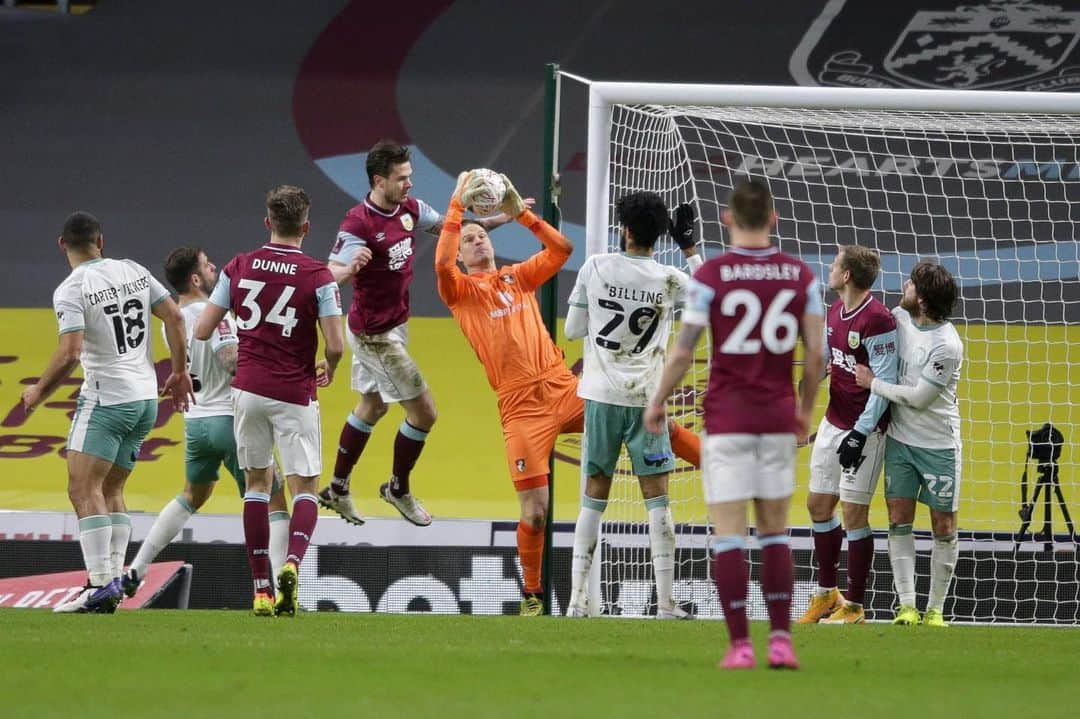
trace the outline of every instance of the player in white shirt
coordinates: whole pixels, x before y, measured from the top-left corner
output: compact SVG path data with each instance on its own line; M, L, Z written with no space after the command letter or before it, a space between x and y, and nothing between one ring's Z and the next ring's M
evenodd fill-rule
M930 507L934 540L931 556L931 577L927 609L921 623L931 626L946 626L942 610L954 572L958 552L956 515L959 504L961 477L961 442L957 392L964 347L955 327L948 319L959 292L952 275L941 265L924 261L916 265L907 281L899 307L893 313L897 323L899 354L899 384L890 384L875 376L869 368L860 364L856 369L857 384L891 401L891 422L887 431L885 460L886 494L889 516L889 555L900 606L893 624L909 625L919 623L920 616L915 604L915 549L912 531L916 499Z
M235 323L231 315L226 315L207 341L193 339L193 328L217 280L217 269L201 248L180 246L170 253L164 263L166 279L177 293L181 312L185 321L189 366L195 391L195 401L185 413L185 485L183 491L162 509L121 581L125 594L134 596L150 565L161 551L175 538L193 514L203 506L213 493L222 464L236 481L242 498L244 493L244 476L237 459L233 423L232 382L236 367L238 342ZM288 542L289 515L280 477L275 474L269 505L271 566L275 575L284 563Z
M55 607L56 612L113 613L122 598L121 577L131 526L122 492L144 439L156 420L158 389L151 351L150 313L162 319L171 342L171 372L161 392L171 394L178 410L187 410L193 386L186 368L183 317L164 287L142 266L130 260L115 260L102 257L103 238L99 221L87 212L76 212L68 217L58 242L73 271L54 293L53 301L60 332L59 346L37 382L22 392L22 401L27 414L45 401L81 362L84 380L67 442L68 493L79 521L80 542L89 577L86 587L76 597Z
M584 364L577 395L585 399L585 440L582 460L588 477L576 526L572 564L572 587L567 616L587 616L587 584L602 515L606 507L614 472L624 443L639 481L648 514L650 544L657 594L657 617L661 619L688 619L692 616L675 604L672 596L675 544L674 526L668 499L668 475L676 466L667 432L657 435L646 431L641 414L661 376L675 308L683 304L689 277L679 269L658 263L652 257L656 241L668 229L685 254L691 271L703 264L694 242L694 210L688 203L677 207L674 221L669 219L664 201L654 192L635 192L618 199L616 210L621 229L623 252L591 256L583 265L571 294L565 330L568 339L584 338Z

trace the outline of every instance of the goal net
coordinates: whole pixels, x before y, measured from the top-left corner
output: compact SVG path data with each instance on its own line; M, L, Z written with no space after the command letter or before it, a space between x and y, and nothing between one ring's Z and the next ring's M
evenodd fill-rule
M902 284L920 258L939 260L954 274L962 291L953 318L966 346L959 393L963 445L959 519L961 552L945 614L955 621L1077 623L1080 617L1077 547L1067 512L1080 506L1073 442L1080 419L1080 334L1080 267L1077 244L1080 216L1079 96L1030 93L590 83L586 242L589 253L618 251L614 201L635 189L658 191L670 206L689 201L697 208L706 259L723 251L728 236L719 219L732 185L747 177L765 181L775 196L779 222L774 236L781 249L804 259L823 280L839 246L855 244L876 249L883 267L873 292L891 308L898 304ZM620 465L602 527L599 605L611 614L646 615L655 612L645 508L628 464ZM710 575L707 517L699 473L683 463L670 479L670 499L679 537L675 597L705 617L722 615ZM805 500L810 449L799 451L797 488L790 515L796 570L795 612L800 614L816 584ZM895 602L886 544L887 519L882 482L869 516L877 550L865 602L870 619L891 618ZM707 347L703 344L684 386L670 400L671 415L694 430L701 428L700 403L708 372ZM929 511L920 504L917 514L917 587L922 605L929 587ZM751 585L748 608L752 617L766 618L758 584L759 555L751 539ZM682 253L666 237L656 254L660 261L686 269ZM1059 432L1040 445L1040 429L1048 422ZM822 416L829 392L824 383L814 423Z

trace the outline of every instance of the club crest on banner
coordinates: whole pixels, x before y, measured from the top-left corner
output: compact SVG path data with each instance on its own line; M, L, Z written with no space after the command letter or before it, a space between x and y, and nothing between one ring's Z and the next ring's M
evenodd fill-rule
M912 87L954 89L1002 89L1060 91L1080 91L1080 11L1055 4L1016 0L962 4L956 0L923 0L914 6L904 3L864 3L830 0L806 33L790 60L790 72L801 85L868 87Z

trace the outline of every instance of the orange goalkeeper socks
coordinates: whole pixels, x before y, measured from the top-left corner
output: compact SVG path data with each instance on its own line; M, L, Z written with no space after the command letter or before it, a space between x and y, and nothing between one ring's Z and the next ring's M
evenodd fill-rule
M541 567L544 542L544 527L536 528L519 521L516 534L517 543L524 581L524 589L526 593L541 593Z
M672 449L676 455L696 468L700 468L701 460L701 441L700 436L674 421L669 421L668 425L670 442Z

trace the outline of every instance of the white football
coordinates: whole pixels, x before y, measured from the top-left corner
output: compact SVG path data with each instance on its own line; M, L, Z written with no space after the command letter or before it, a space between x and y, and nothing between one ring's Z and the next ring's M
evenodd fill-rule
M494 213L503 200L507 189L505 183L499 174L489 169L481 168L472 171L473 178L481 178L484 186L483 191L475 195L470 210L478 216L486 216Z

